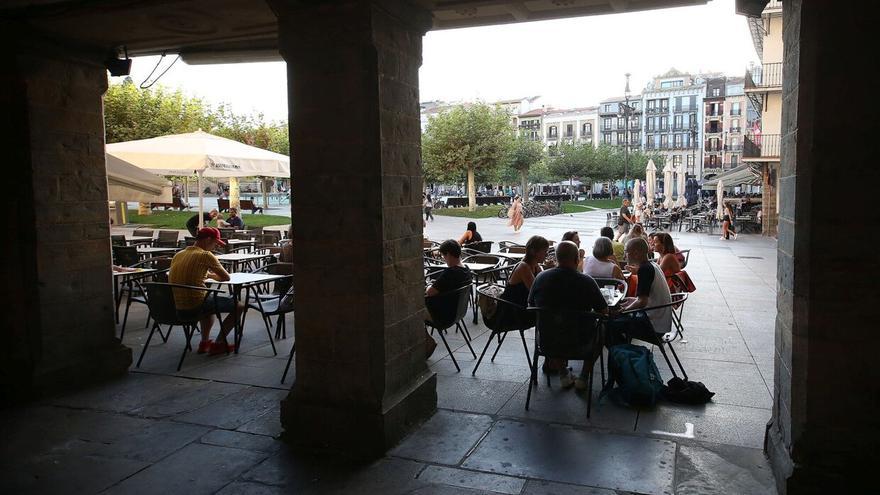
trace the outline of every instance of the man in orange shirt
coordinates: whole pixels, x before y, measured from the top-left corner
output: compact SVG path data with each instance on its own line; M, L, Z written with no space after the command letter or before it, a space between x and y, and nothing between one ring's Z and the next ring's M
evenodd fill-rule
M236 306L232 297L216 294L206 295L205 291L192 289L174 288L175 305L178 311L197 311L202 315L200 321L201 341L198 347L198 353L208 352L212 355L231 352L235 349L234 345L225 343L228 333L234 328L235 322L243 310L243 306L241 302ZM205 287L204 280L207 278L219 281L228 281L230 277L212 251L218 246L224 246L225 242L221 239L219 230L211 227L204 227L197 232L195 245L190 246L176 254L172 260L168 278L170 283L201 287ZM210 340L210 333L213 326L215 313L228 313L227 317L222 320L220 332L215 342Z

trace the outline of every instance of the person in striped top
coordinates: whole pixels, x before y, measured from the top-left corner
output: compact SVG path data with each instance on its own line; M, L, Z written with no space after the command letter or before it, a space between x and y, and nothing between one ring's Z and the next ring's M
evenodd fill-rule
M173 288L175 304L178 311L198 311L201 315L200 321L201 341L198 347L198 354L208 352L212 355L234 351L234 344L227 344L226 339L229 332L234 328L235 322L243 310L243 303L236 305L232 297L217 294L206 297L206 292L193 289ZM225 245L217 228L206 227L197 231L195 244L177 253L172 260L168 277L170 283L187 285L197 287L205 287L205 278L220 281L228 281L230 276L213 253L215 247ZM221 323L221 329L215 342L209 338L214 322L214 314L219 313L228 313Z

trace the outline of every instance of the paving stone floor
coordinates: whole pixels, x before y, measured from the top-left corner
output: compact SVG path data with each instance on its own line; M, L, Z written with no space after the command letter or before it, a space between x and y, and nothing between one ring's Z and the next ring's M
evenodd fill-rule
M472 377L474 360L457 333L448 337L463 371L457 372L441 345L429 361L438 378L438 413L377 462L363 464L291 453L280 440L279 403L295 376L292 369L286 385L279 383L293 340L293 315L288 319L289 338L277 341L275 356L259 317L249 316L241 354L217 357L189 354L180 372L174 372L184 343L179 329L166 343L154 338L141 366L118 380L1 413L0 469L3 493L180 493L261 494L265 493L584 494L628 494L775 493L771 472L761 449L771 406L776 254L775 242L752 234L735 241L720 241L717 236L673 232L678 246L693 249L687 270L698 286L685 308L686 343L676 344L690 375L717 393L712 403L694 408L662 403L651 409L631 410L598 398L599 380L594 387L592 416L586 419L586 396L540 379L529 412L524 409L528 369L521 341L507 339L492 363L488 355ZM578 229L587 248L604 222L603 211L527 220L524 232L513 235L500 219L479 220L484 239L525 239L534 233L558 240L565 230ZM144 309L134 305L124 341L138 355L146 338ZM434 240L458 236L467 220L438 216L426 231ZM489 338L483 325L469 325L478 354ZM668 379L669 370L658 356L660 372Z

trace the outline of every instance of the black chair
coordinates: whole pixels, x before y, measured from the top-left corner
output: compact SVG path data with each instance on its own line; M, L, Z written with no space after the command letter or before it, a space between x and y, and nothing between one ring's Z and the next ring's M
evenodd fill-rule
M292 286L293 263L271 263L251 272L254 273L263 273L273 275L280 275L285 277L263 285L267 288L259 287L256 288L256 297L260 302L276 300L285 296ZM275 339L286 338L286 325L282 318L277 324ZM263 312L264 323L271 326L271 319ZM270 284L274 285L271 291L266 287ZM255 301L249 304L257 304L257 301Z
M586 311L568 310L553 308L531 307L527 308L536 313L535 330L535 343L531 366L531 375L526 399L525 410L529 408L532 387L538 387L537 366L539 356L572 360L584 360L589 372L587 416L589 419L591 411L593 380L593 369L597 359L603 361L602 349L604 344L604 338L601 325L604 317L599 314ZM604 361L599 366L604 384ZM547 383L550 387L550 376L547 374Z
M265 299L259 298L248 302L248 308L252 308L260 312L266 329L269 340L273 350L273 354L277 356L277 353L271 331L269 318L272 316L277 316L275 339L279 338L282 328L284 329L284 335L286 339L286 326L285 315L294 311L294 289L291 283L289 284L285 293L277 297ZM292 275L285 278L292 282Z
M125 285L121 288L121 294L126 294L126 305L119 338L121 342L123 338L131 305L135 303L147 305L145 293L142 283L146 281L159 282L167 282L167 273L169 270L172 257L168 256L164 256L146 259L132 266L135 268L149 268L159 270L156 272L150 272L141 276L132 276L128 278ZM145 324L145 328L148 326L151 318L148 313ZM162 334L160 329L160 335L165 342L168 338L166 334Z
M152 239L154 231L151 229L135 229L132 236L139 237L147 237L152 238L148 241L139 241L135 244L148 245L153 245L153 239Z
M498 243L499 247L499 251L502 252L512 252L508 250L512 247L517 247L522 248L526 247L522 245L511 241L501 241Z
M684 258L682 262L681 263L681 269L685 269L688 263L691 251L690 249L686 249L684 250L680 250L680 252L683 256Z
M425 297L425 305L431 320L424 320L425 328L430 327L437 330L457 370L461 370L445 337L444 332L453 326L462 330L462 334L468 347L475 359L476 355L470 343L470 337L466 326L463 321L470 301L472 283L455 290L429 297Z
M667 333L659 333L652 331L649 335L643 335L636 337L638 339L658 347L674 377L678 376L663 346L667 346L672 353L685 380L689 380L686 372L672 345L672 343L677 336L682 336L681 330L676 327L675 322L675 307L682 305L688 298L688 293L676 293L671 295L672 301L666 304L620 312L620 316L630 314L635 315L639 312L639 316L644 317L650 324L650 319L645 312L659 309L670 308L671 316L674 329ZM651 326L653 330L653 323Z
M483 322L491 331L483 350L472 372L472 377L476 372L494 336L498 339L497 348L489 361L493 362L508 333L514 331L519 332L524 348L527 361L531 369L531 361L527 344L523 333L534 326L535 322L534 315L528 312L527 308L493 295L491 291L493 287L500 289L501 285L493 284L484 284L477 288L478 297L484 297L495 301L497 305L495 314L488 318L484 315Z
M205 292L205 297L215 297L219 290L202 287L167 283L150 282L142 284L146 294L146 299L150 314L154 322L136 365L139 368L155 331L162 325L170 325L169 329L174 326L181 326L185 333L186 343L177 368L177 372L181 369L186 353L192 351L191 340L198 327L198 323L202 315L199 309L180 311L176 308L173 292L174 288L195 290ZM220 315L218 311L216 317L220 320Z
M130 267L138 263L140 259L136 246L126 246L114 245L112 248L113 263L118 266Z
M490 253L493 241L482 241L478 242L473 242L465 245L464 247L477 251L484 253Z
M110 236L111 240L111 245L114 246L127 246L127 242L125 236L123 235L112 235Z
M176 231L160 230L157 237L153 242L154 246L159 247L178 247L178 243L179 233Z

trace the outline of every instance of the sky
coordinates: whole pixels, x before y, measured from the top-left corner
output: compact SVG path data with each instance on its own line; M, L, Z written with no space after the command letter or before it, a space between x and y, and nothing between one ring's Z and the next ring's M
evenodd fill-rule
M631 94L638 94L653 76L666 72L671 66L686 72L722 72L732 76L743 76L748 63L758 61L745 18L734 13L734 0L714 0L702 6L474 28L428 32L423 41L423 62L420 72L420 100L476 100L491 101L529 96L542 96L545 104L559 108L594 106L602 99L622 95L627 71L631 74ZM269 120L287 119L286 71L284 62L189 66L181 61L176 62L156 83L171 88L179 88L188 94L201 97L214 104L227 103L239 113L262 113ZM131 76L136 83L144 82L160 57L141 57L134 60ZM156 74L164 70L176 56L170 55L161 62Z

